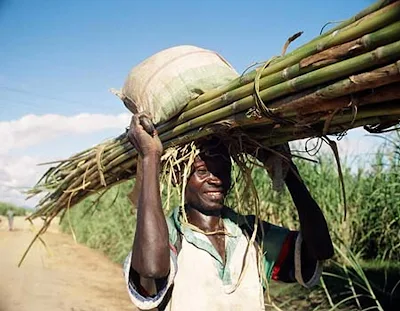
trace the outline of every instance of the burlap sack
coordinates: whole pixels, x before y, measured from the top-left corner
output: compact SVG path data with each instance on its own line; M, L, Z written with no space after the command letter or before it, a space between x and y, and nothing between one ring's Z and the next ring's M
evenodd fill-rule
M129 74L122 89L118 92L114 92L123 100L127 98L136 106L129 110L137 110L137 112L146 112L151 116L152 120L155 125L170 119L180 112L188 102L206 91L214 89L229 82L238 77L238 74L231 65L218 54L212 51L193 46L185 45L170 48L157 53L143 61L132 69Z

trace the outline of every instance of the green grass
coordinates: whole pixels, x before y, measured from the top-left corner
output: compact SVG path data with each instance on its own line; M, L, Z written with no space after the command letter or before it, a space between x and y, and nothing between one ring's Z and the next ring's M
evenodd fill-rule
M400 302L400 296L396 288L400 279L400 269L395 265L391 267L376 265L374 270L370 271L367 267L362 266L366 276L375 296L379 303L379 307L368 289L366 289L365 281L360 278L354 268L344 266L332 263L324 268L323 279L323 283L311 289L304 288L298 284L285 284L272 282L270 288L270 296L278 308L289 311L298 310L365 310L370 307L373 311L381 309L387 311L396 309ZM354 295L358 295L358 304L355 299L345 300Z
M103 194L94 195L80 203L70 211L65 213L61 222L61 226L62 230L71 233L78 242L87 245L92 248L100 250L115 262L122 263L132 246L135 226L135 217L132 212L132 207L127 197L128 192L131 190L132 182L127 182L112 188ZM100 198L99 202L96 201Z

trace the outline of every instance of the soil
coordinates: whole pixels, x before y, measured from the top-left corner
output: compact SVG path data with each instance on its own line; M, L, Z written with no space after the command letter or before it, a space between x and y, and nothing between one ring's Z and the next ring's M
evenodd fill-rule
M113 263L100 253L96 251L75 243L71 236L61 233L55 221L44 236L46 247L41 242L36 242L20 268L18 262L41 224L40 220L33 226L22 217L15 217L14 231L8 231L8 223L6 217L1 217L0 228L0 311L112 311L128 311L137 310L132 304L127 294L122 272L122 267Z

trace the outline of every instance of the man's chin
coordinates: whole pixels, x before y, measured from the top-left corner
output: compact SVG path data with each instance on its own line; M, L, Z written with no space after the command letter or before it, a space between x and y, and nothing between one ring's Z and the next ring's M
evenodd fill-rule
M214 201L210 202L206 202L208 203L203 205L204 210L211 211L220 211L224 206L223 201Z
M215 214L215 213L219 214L220 212L224 207L224 200L210 200L202 198L197 203L197 204L192 203L192 205L189 201L189 206L196 209L200 212L207 215L208 214Z

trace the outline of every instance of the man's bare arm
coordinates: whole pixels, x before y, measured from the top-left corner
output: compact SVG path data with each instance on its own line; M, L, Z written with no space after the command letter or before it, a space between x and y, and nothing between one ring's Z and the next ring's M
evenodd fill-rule
M142 278L153 280L165 278L168 275L170 267L170 258L168 230L161 202L159 176L161 155L163 151L161 143L156 133L150 135L141 127L138 116L133 116L130 129L128 133L129 140L134 144L139 153L142 158L142 179L140 192L138 200L136 232L133 244L131 263L132 269Z

